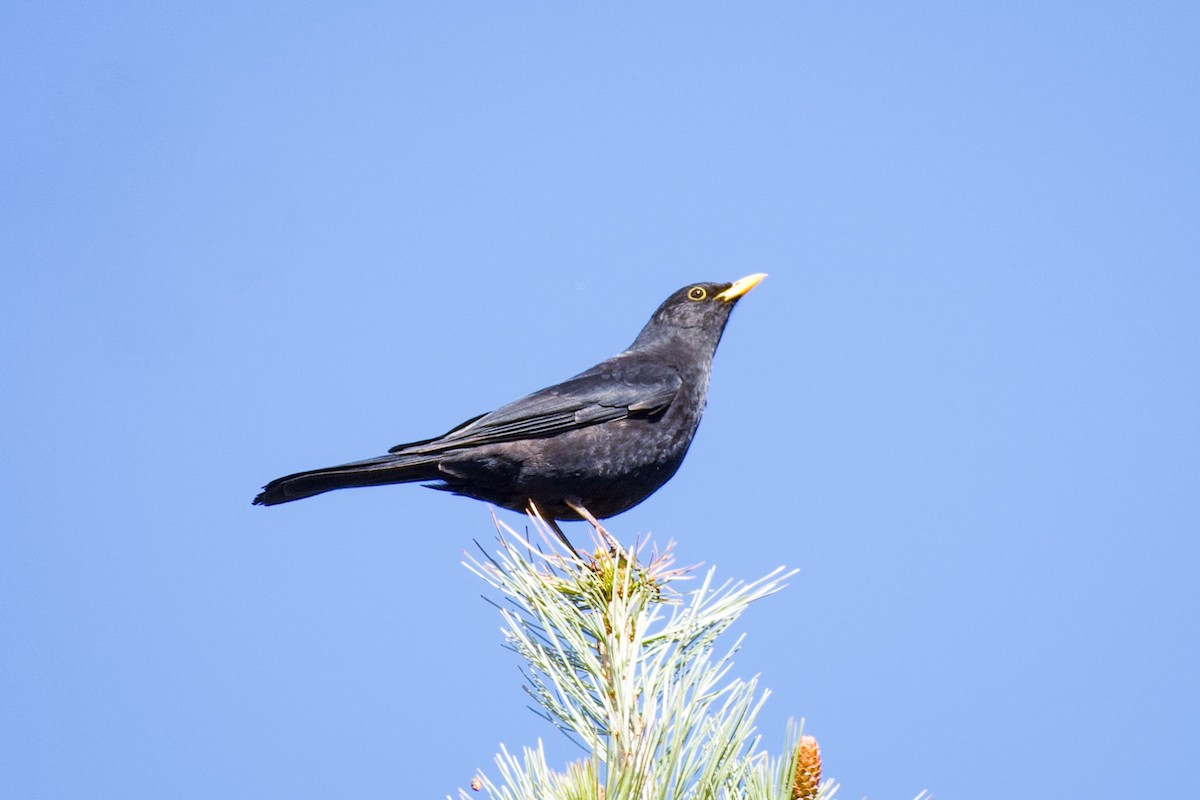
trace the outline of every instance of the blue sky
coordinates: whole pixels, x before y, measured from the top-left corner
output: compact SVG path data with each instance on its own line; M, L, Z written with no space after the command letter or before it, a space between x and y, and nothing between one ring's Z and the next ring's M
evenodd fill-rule
M782 564L801 568L790 589L748 612L736 671L773 689L759 726L773 751L790 717L805 718L846 798L910 798L924 788L943 798L1189 796L1200 729L1197 562L1200 552L1200 11L1189 3L808 3L726 4L8 4L0 16L0 257L6 278L1 297L0 796L28 798L440 797L464 785L498 748L545 741L560 764L578 753L526 707L514 656L500 648L499 621L460 553L493 535L487 506L410 486L336 493L274 509L249 505L260 484L283 473L379 454L572 374L625 347L663 297L688 282L771 274L736 310L717 356L708 412L685 466L658 495L610 523L615 533L677 539L680 558L751 580Z

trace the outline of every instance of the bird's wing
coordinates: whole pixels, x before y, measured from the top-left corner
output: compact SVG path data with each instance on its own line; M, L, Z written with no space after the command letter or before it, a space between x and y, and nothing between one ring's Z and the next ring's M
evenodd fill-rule
M390 452L427 453L529 438L539 438L623 418L653 416L664 411L676 396L682 384L679 374L673 368L653 363L619 363L605 363L560 384L534 393L489 413L466 422L437 439L395 446Z

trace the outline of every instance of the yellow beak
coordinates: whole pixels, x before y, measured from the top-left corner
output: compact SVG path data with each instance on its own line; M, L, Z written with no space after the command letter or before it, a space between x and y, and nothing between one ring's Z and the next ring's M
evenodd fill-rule
M764 273L756 273L739 279L733 283L730 287L716 296L716 299L724 301L732 301L737 299L746 294L768 276Z

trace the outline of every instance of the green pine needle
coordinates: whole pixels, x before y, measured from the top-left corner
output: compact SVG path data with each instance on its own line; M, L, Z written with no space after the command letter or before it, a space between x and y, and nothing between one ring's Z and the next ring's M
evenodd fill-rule
M730 678L732 659L742 640L719 652L715 641L751 604L782 589L794 572L780 567L757 581L714 584L715 570L705 572L697 587L684 593L675 587L695 570L674 568L671 546L643 557L646 546L623 548L594 520L593 552L582 554L567 550L540 517L531 513L529 522L542 543L536 547L498 519L499 550L483 560L471 558L464 564L506 598L501 608L506 644L524 659L527 689L549 719L586 749L591 756L557 771L548 766L540 743L517 758L504 747L496 759L498 781L479 775L480 791L500 800L661 800L672 798L751 798L755 800L791 800L794 743L799 732L791 731L782 757L771 759L760 748L753 721L769 694L758 690L757 679ZM817 796L831 800L836 786L827 780Z

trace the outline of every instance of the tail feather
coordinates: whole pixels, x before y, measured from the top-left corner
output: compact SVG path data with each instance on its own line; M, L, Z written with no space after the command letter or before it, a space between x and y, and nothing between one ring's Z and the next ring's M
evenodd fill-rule
M253 501L254 505L275 505L309 497L336 489L421 481L437 479L438 473L436 462L426 458L415 459L411 456L391 455L341 465L297 473L279 478L268 483Z

